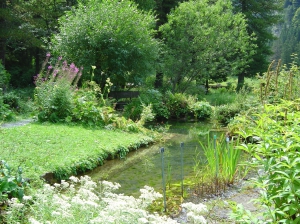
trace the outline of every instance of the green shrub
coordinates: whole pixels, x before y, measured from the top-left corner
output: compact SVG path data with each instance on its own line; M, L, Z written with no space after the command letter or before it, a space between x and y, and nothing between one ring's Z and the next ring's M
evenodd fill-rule
M209 119L211 116L213 112L213 108L212 107L209 103L204 101L200 101L195 103L190 106L191 109L194 114L195 118L198 119L202 120Z
M2 62L0 59L0 91L2 91L6 89L9 83L11 75L10 77L10 75L5 69L3 65L2 66Z
M100 88L94 81L86 83L84 88L77 91L76 92L73 99L73 103L74 107L72 111L72 120L77 122L78 121L84 124L88 124L89 126L93 126L97 125L100 126L104 126L109 124L113 122L116 116L114 113L114 109L108 104L110 104L108 100L104 98Z
M176 93L174 94L170 92L167 92L166 95L166 106L168 109L170 113L170 117L175 118L184 118L188 115L189 111L189 106L188 100L186 95L181 93Z
M13 171L11 167L3 160L1 160L0 163L0 203L5 202L8 198L12 198L13 197L18 198L21 202L24 195L24 190L27 185L27 182L23 179L22 174L22 169L19 167L16 172L16 174L13 174Z
M8 105L9 105L10 108L16 111L19 111L20 109L20 104L21 104L20 102L21 100L19 96L13 92L8 92L3 95L3 102Z
M137 120L141 118L141 114L143 110L143 105L147 106L152 105L152 111L154 115L155 113L155 119L158 120L164 119L168 119L170 114L168 109L164 103L163 95L157 90L151 89L140 94L139 98L133 99L129 104L125 106L124 111L124 116L125 116L134 120Z
M0 121L3 120L11 120L13 119L15 115L11 110L8 104L5 104L3 98L3 94L1 90L0 92Z
M237 115L241 112L241 106L238 104L235 103L231 104L223 105L216 107L216 113L215 117L221 124L225 125L229 124L230 121Z
M134 98L129 104L125 105L123 113L123 117L124 116L129 119L136 120L140 119L140 117L142 110L142 103L141 103L139 98Z

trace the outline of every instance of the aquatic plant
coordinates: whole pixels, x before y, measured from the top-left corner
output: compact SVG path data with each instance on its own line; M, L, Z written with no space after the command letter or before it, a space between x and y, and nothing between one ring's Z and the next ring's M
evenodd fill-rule
M237 146L239 142L230 141L229 137L222 136L218 139L214 136L213 142L208 135L207 141L206 145L200 142L207 160L207 166L208 176L215 180L216 184L218 183L222 183L226 185L234 183L236 176L237 178L237 173L238 163L240 159L241 151Z

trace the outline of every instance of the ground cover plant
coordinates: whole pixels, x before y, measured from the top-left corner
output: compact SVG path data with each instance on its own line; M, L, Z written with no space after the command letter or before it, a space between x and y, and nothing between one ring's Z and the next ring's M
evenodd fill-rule
M300 111L298 83L299 71L299 67L293 63L290 70L286 70L286 66L281 70L278 65L272 70L273 61L268 70L261 78L260 90L257 98L262 106L257 108L237 117L232 125L229 126L232 131L238 134L241 138L246 140L246 143L241 145L241 148L251 155L253 159L248 163L258 171L258 177L253 180L256 185L260 190L260 196L257 201L258 205L261 205L261 213L257 214L252 214L239 205L233 208L233 218L242 223L299 223L300 217L300 211L299 202L300 196L299 192L300 187L299 150L299 127Z
M165 216L161 216L157 213L150 213L145 209L157 199L163 196L159 193L155 192L153 188L146 186L140 190L141 195L137 198L114 193L115 190L121 187L119 184L105 181L95 182L91 180L88 176L78 178L76 177L71 177L69 182L64 181L60 184L56 184L53 186L46 184L42 189L38 189L33 196L28 196L24 197L24 202L22 203L15 199L9 200L10 208L5 220L8 223L46 223L82 223L136 223L178 223L177 221ZM185 203L181 206L188 210L187 219L193 223L207 223L202 214L206 211L206 207L202 204Z
M299 120L300 116L299 107L299 101L286 101L276 105L265 105L264 110L255 115L255 119L253 119L238 133L245 139L250 137L257 136L258 141L253 144L245 144L241 147L254 158L250 163L251 166L261 170L254 183L261 191L261 195L258 201L262 206L262 219L248 212L244 212L241 208L235 208L235 213L234 218L245 223L298 223L300 219L300 209L299 205L300 193L300 184L299 180L300 176L299 157L299 144L300 140L298 135L299 129Z
M22 167L24 171L24 176L28 178L36 178L48 172L54 172L56 178L60 179L65 178L73 174L94 168L104 162L104 160L110 157L118 157L120 153L124 156L132 149L137 149L142 145L146 145L154 141L154 136L149 131L148 134L138 133L131 133L120 131L115 131L103 129L89 129L82 126L71 126L61 124L39 123L35 123L24 126L11 128L0 129L1 134L0 139L1 148L0 149L1 159L5 160L12 168Z

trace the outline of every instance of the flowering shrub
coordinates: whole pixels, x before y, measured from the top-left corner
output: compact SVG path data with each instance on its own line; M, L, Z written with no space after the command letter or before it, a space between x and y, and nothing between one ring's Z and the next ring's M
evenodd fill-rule
M81 74L82 69L77 68L73 63L68 65L66 61L62 62L60 56L55 66L49 65L47 71L44 71L50 57L48 53L40 73L34 77L36 86L35 91L35 102L38 107L39 112L38 117L40 121L47 121L56 122L61 121L65 119L71 115L73 107L72 99L73 93L82 73Z
M19 216L21 210L27 209L27 216L23 218L24 223L33 223L35 224L42 223L98 223L178 223L176 221L164 216L160 216L157 214L151 214L145 210L154 200L163 197L160 193L155 192L151 187L146 186L141 190L141 195L137 199L131 196L127 196L113 193L113 191L119 188L120 184L103 181L98 183L91 181L90 177L86 176L80 178L70 177L70 183L62 180L61 184L55 184L51 186L47 184L41 189L37 191L34 197L25 197L23 205L16 199L11 200L10 210L7 215L7 221L11 223Z

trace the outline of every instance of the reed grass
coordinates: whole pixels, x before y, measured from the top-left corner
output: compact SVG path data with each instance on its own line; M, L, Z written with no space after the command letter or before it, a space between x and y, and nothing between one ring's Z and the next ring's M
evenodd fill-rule
M204 151L207 161L207 167L208 175L217 182L227 184L233 184L237 176L238 164L241 157L241 150L235 146L238 145L238 141L224 141L226 140L224 136L222 136L217 139L211 140L208 136L206 145L200 142L200 144Z

